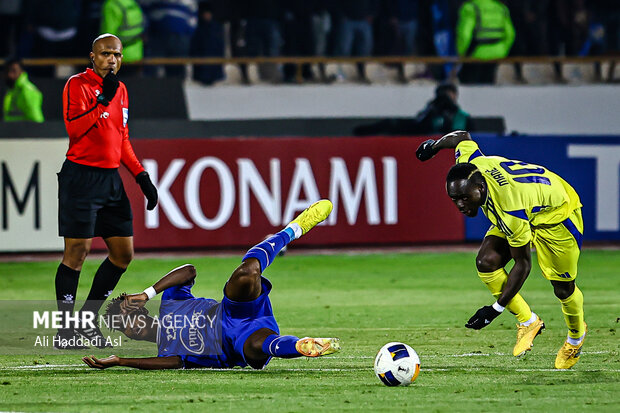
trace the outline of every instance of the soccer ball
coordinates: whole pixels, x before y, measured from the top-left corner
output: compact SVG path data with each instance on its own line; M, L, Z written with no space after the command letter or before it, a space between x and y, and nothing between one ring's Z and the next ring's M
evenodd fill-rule
M413 382L418 376L420 369L420 360L415 350L406 344L397 342L390 342L383 346L379 351L375 359L374 366L375 373L382 383L388 386L407 386Z

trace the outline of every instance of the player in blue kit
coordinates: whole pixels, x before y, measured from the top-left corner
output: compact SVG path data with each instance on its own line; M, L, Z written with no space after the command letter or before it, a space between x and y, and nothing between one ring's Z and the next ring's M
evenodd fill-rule
M172 270L156 283L141 293L121 296L110 303L106 316L112 327L121 331L129 338L156 342L158 346L158 357L140 358L122 358L114 355L106 358L84 357L83 361L92 368L103 369L114 366L123 366L144 369L168 369L208 367L215 368L230 368L237 366L261 369L270 361L271 357L292 358L304 356L314 357L332 354L340 349L339 338L301 338L279 334L279 329L273 314L269 296L272 286L261 274L273 261L282 248L292 241L300 237L328 217L333 207L329 200L322 200L311 205L281 231L249 249L243 258L241 265L234 271L224 288L224 296L221 302L210 299L193 297L191 291L196 275L195 267L188 264ZM146 301L163 291L158 319L149 316L145 307Z

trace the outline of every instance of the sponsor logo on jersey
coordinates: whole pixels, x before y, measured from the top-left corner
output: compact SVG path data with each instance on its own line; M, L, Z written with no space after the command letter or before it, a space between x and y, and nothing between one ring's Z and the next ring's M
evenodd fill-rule
M181 343L185 349L194 354L202 354L205 348L204 326L200 326L199 320L205 316L201 311L194 311L191 318L191 322L187 326L187 335L180 333L180 339Z

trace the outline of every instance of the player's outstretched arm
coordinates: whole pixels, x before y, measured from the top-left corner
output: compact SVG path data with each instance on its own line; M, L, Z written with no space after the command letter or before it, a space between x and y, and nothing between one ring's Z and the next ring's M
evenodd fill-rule
M127 295L120 306L122 311L127 312L137 309L144 306L148 300L168 288L179 285L184 285L192 283L196 276L196 271L194 266L190 264L186 264L172 270L159 280L151 287L147 288L144 292L140 293Z
M445 135L437 141L430 139L423 142L416 151L416 157L421 161L426 161L432 158L442 149L454 149L461 142L467 140L472 140L470 134L466 131L454 131Z
M162 357L134 358L123 358L113 355L106 358L99 359L91 355L90 357L87 356L82 359L90 368L104 369L116 366L120 366L129 367L146 370L177 369L183 367L182 359L178 356Z

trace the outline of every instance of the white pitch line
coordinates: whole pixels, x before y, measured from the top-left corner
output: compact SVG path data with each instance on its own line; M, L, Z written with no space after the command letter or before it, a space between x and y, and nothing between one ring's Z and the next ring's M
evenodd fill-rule
M372 371L373 367L368 367L360 368L362 367L342 368L270 368L268 367L264 370L252 370L246 369L242 370L234 369L222 369L206 368L200 370L206 372L211 371L232 372L236 373L240 371L244 373L258 373L262 371L275 372L307 372L305 371L314 372L336 372L359 371Z
M482 353L463 353L465 354L441 355L427 355L421 356L422 359L451 357L455 358L464 357L476 357L480 356L484 357L497 356L504 356L508 354L502 353L496 353L492 354ZM374 359L376 356L331 356L330 359Z
M581 369L577 370L565 369L553 369L547 368L549 369L515 369L515 371L522 372L567 372L571 371L576 372L620 372L620 369Z
M0 370L18 370L22 369L27 370L50 369L54 368L83 367L89 367L85 365L75 364L41 364L39 365L26 366L22 366L6 367L0 368Z
M70 368L89 368L84 364L39 364L41 365L23 366L0 367L0 371L23 370L67 369ZM427 355L420 357L423 362L426 359L446 358L477 357L507 356L507 353L461 353L463 354L441 355ZM325 368L323 369L301 368L299 369L270 369L270 371L340 371L365 370L365 368L335 369ZM349 360L365 360L374 359L374 356L332 356L328 359ZM595 351L593 352L583 352L582 355L609 354L611 351ZM593 372L599 371L612 372L618 372L620 369L594 369L592 370L578 370ZM515 371L556 371L556 369L515 369ZM427 371L445 371L450 369L439 369L421 369ZM203 369L214 371L231 371L231 369ZM555 355L555 353L548 353L544 354L536 354L539 355L548 356ZM471 369L476 371L476 368Z
M444 358L448 357L452 358L471 357L481 357L504 356L512 355L512 354L498 352L494 353L468 353L445 355L434 354L430 355L421 355L420 359L440 358ZM374 359L376 356L330 356L329 359ZM594 351L592 352L582 352L583 355L610 354L610 351ZM555 355L557 353L531 353L533 354L545 356Z
M276 373L293 372L331 372L372 371L372 367L354 367L350 368L267 368L267 371ZM52 369L63 370L88 368L86 365L82 366L77 364L73 365L51 365L21 366L9 367L0 369L0 371L21 370L33 370ZM608 372L619 373L620 369L593 369L565 370L546 368L514 369L515 372L578 372ZM460 367L454 368L421 368L421 372L439 372L460 371L462 370L484 372L490 369L485 368L473 367L466 368ZM218 372L223 372L249 374L259 374L262 370L253 370L247 369L243 370L235 369L220 369L207 368L203 369L191 369L207 373L211 371Z

